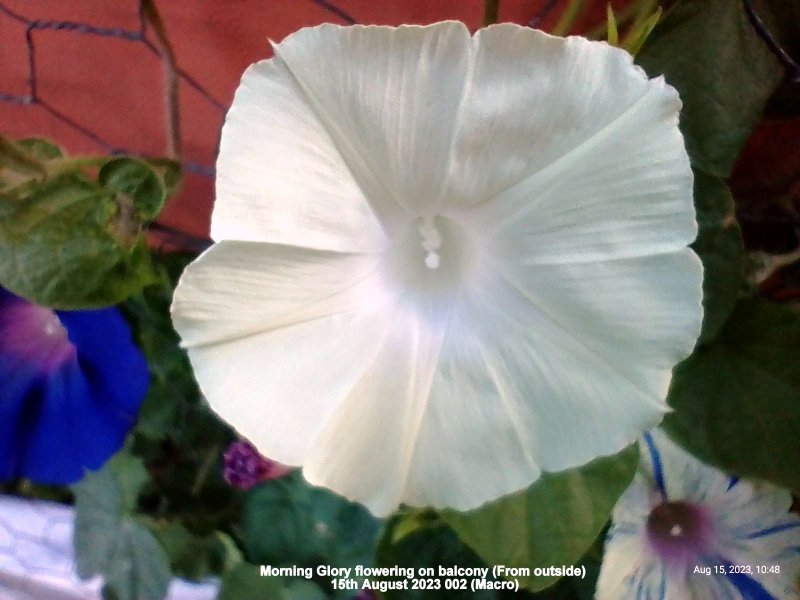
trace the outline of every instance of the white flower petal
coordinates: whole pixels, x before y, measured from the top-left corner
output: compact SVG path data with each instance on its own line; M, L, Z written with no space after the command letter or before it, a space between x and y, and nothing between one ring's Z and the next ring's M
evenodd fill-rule
M451 182L454 191L469 204L496 196L500 192L570 154L612 125L623 133L632 133L624 122L618 124L652 84L640 68L633 66L632 56L622 50L578 37L561 38L522 26L506 23L478 31L473 38L473 64L465 94L453 149L454 166L459 166L458 179Z
M408 504L471 510L487 501L527 486L538 478L541 472L538 461L529 448L528 439L532 432L524 431L528 423L520 417L519 398L503 387L486 355L494 350L492 345L485 347L486 340L473 331L467 315L459 310L449 322L432 386L431 393L415 443L415 449L404 496ZM498 328L495 335L502 337L508 332ZM473 315L476 320L483 316Z
M366 367L360 379L352 384L348 395L319 436L305 462L303 473L311 484L323 485L365 505L377 516L386 516L406 499L405 485L414 457L416 442L430 393L430 383L435 369L442 338L442 330L398 309L394 324L381 339L380 349ZM427 481L428 489L436 487L437 482Z
M631 593L632 572L642 569L641 565L647 557L646 550L639 535L613 535L606 543L603 559L603 564L598 580L595 598L599 600L620 600L624 598L635 598Z
M630 123L618 137L592 152L565 162L551 172L543 171L506 190L496 198L475 208L469 218L493 229L499 253L506 256L520 256L530 264L558 264L580 262L595 262L677 252L693 241L697 232L692 187L692 175L677 126L677 105L673 103L668 118L658 120L658 115L645 115L640 123ZM658 94L651 92L649 96L664 101Z
M508 240L510 251L538 262L560 262L643 255L679 250L696 236L690 165L677 124L680 102L674 89L664 84L663 79L649 80L625 51L575 37L565 40L508 24L479 31L475 38L477 50L455 137L449 199L453 206L476 206L472 219L497 233L498 239Z
M172 311L174 323L188 349L197 380L213 409L258 447L266 456L288 465L300 465L319 430L369 366L379 350L382 330L387 326L381 303L386 301L374 280L374 260L370 257L298 249L291 247L241 242L223 242L216 245L186 269L175 294Z
M486 281L466 296L450 321L415 453L406 496L409 503L453 507L465 510L534 482L542 471L556 471L578 466L595 457L615 453L636 440L640 432L659 422L666 408L663 400L670 375L669 368L655 368L639 361L634 354L623 356L595 351L555 323L504 280Z
M593 263L537 264L530 265L523 261L497 261L496 267L529 301L571 335L615 363L624 364L638 363L663 370L667 379L673 366L688 356L693 349L702 323L702 264L692 250L685 248L673 254L641 257Z
M730 482L730 478L720 471L703 463L684 450L674 442L660 429L653 429L643 438L640 470L650 476L653 485L657 487L667 501L685 500L689 502L717 505L725 501Z
M363 251L381 247L386 242L382 229L361 188L363 174L350 172L359 165L345 164L335 143L282 64L272 59L253 64L244 74L223 128L217 165L216 198L211 227L211 237L217 241L228 239L283 243L328 250Z
M349 164L359 163L359 172L366 170L375 180L375 185L365 190L371 202L381 193L410 211L429 210L438 202L449 164L449 151L470 58L470 36L462 22L446 22L431 26L373 27L342 27L329 25L301 30L282 41L275 49L276 58L282 61L295 78L308 104L312 106Z
M787 491L766 483L727 479L726 492L718 501L717 521L721 530L726 534L720 552L729 563L736 565L748 564L754 567L751 577L776 598L787 598L800 594L800 516L789 511L792 504L792 495ZM757 573L754 565L780 566L780 572Z

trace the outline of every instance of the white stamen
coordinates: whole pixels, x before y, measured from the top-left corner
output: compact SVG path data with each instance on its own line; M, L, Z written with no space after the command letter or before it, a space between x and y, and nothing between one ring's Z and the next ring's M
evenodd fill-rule
M678 537L682 535L682 528L679 524L675 524L670 530L670 535L674 537Z
M422 248L428 252L425 258L425 265L430 269L438 269L440 262L440 255L436 252L441 246L442 239L434 224L432 216L427 215L422 217L422 223L418 229L422 235Z

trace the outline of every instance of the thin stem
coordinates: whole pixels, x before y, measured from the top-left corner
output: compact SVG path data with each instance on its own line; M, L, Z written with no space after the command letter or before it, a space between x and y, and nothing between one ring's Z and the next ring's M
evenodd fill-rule
M549 14L555 7L559 0L548 0L545 4L529 22L529 27L536 28Z
M484 7L483 26L486 27L492 24L497 23L498 19L499 9L499 0L484 0Z
M196 497L200 492L204 486L219 454L220 450L220 445L214 444L206 455L198 470L198 473L190 492L191 496Z
M800 65L791 58L788 53L784 50L755 10L751 0L743 0L745 11L752 26L759 37L764 41L771 51L783 65L787 73L788 78L795 83L800 82Z
M181 142L178 89L179 79L176 58L154 0L142 0L143 15L147 23L152 27L164 64L167 141L168 146L167 153L170 158L179 160L181 155Z

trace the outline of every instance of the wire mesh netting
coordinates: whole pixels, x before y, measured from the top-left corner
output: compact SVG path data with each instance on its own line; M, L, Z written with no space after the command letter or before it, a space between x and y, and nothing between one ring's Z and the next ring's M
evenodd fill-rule
M280 22L287 20L280 13L296 3L261 3L254 14L252 2L243 2L240 7L227 11L221 6L199 12L195 3L182 3L185 9L166 4L169 23L159 15L163 5L149 0L124 0L112 4L89 0L54 3L7 0L0 3L0 73L0 120L3 134L16 137L45 136L65 146L69 153L98 153L180 157L185 173L184 191L177 200L178 211L167 209L163 219L198 234L205 232L212 193L216 145L224 115L241 71L248 63L268 55L268 29L277 20L262 18L276 12ZM327 0L308 0L314 21L356 23L348 12ZM221 25L216 48L205 42L214 37L215 21ZM249 28L244 25L247 14L253 13L259 26ZM225 39L224 33L241 31L241 36ZM295 6L294 11L301 17L310 11ZM178 39L173 45L173 31Z
M114 144L92 129L90 124L80 122L57 108L56 104L45 96L40 89L40 74L37 65L37 39L42 32L60 32L83 36L96 36L117 39L141 45L162 61L169 52L159 49L149 36L147 1L140 0L137 12L138 27L132 30L119 27L97 27L90 24L66 20L62 21L31 19L14 11L4 3L0 3L0 15L23 25L25 29L25 43L28 68L27 89L23 93L0 91L0 102L23 105L36 105L67 126L95 142L105 151L112 154L137 153L136 149L119 147ZM225 111L225 105L214 97L195 79L179 67L175 66L176 75L195 90L213 107L221 113ZM185 170L208 176L213 176L213 167L191 161L183 161Z

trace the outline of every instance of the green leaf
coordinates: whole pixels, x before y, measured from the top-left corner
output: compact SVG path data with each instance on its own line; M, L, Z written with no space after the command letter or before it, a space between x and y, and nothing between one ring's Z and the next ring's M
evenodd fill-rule
M167 554L172 571L177 575L188 580L200 581L210 576L226 572L242 560L241 554L233 541L228 535L218 531L205 535L195 535L184 526L178 523L160 523L150 520L147 525Z
M113 466L109 465L100 471L87 474L81 482L74 487L76 502L76 512L74 542L78 571L82 579L98 575L104 576L106 584L120 600L163 600L166 596L171 576L167 558L162 548L146 528L127 514L125 504L125 485L115 472Z
M244 544L246 558L252 563L276 566L315 567L322 564L338 567L371 566L381 523L369 514L362 506L348 501L324 489L313 487L306 483L299 472L263 484L246 493L239 531ZM331 577L314 576L315 582L333 594ZM336 598L343 597L338 592Z
M155 277L143 230L144 223L155 218L169 195L181 181L180 164L166 159L141 160L125 157L66 157L60 147L46 140L32 138L16 142L0 137L0 284L37 303L61 309L94 308L118 303L154 281Z
M649 37L636 61L652 76L665 75L667 82L679 90L684 106L681 113L681 126L694 167L714 176L726 178L750 133L761 117L766 102L782 79L782 67L751 27L740 0L681 0L662 20ZM770 11L764 10L762 15L768 19Z
M716 336L734 309L743 283L743 271L744 249L740 230L735 219L733 200L726 184L719 178L699 171L695 173L694 193L699 229L697 238L692 247L701 259L704 267L703 292L704 319L699 343L706 343Z
M700 347L675 370L668 401L675 410L667 415L664 426L671 436L700 458L735 475L762 478L795 490L800 489L800 469L796 466L800 452L800 317L784 307L759 300L747 299L739 302L727 323L713 343Z
M177 192L182 182L182 167L180 162L172 159L164 158L151 158L146 161L149 166L155 170L165 186L167 199L171 197Z
M39 147L34 141L28 142L29 151L23 142L15 142L0 136L0 194L7 193L11 190L17 189L33 181L44 180L47 175L47 168L35 154Z
M222 580L222 586L219 600L327 600L328 596L315 584L309 581L301 580L291 580L275 577L261 577L259 573L259 567L253 564L241 563L225 575Z
M323 564L334 566L370 565L381 523L369 514L362 506L348 501L324 489L313 487L306 483L298 471L290 475L268 482L247 493L243 509L242 532L247 558L257 564L312 566Z
M611 3L607 2L606 8L607 30L607 42L612 46L618 46L619 39L618 32L617 21Z
M160 212L167 197L167 189L165 184L152 168L143 162L135 159L123 157L111 160L100 169L97 181L107 189L116 194L116 202L122 206L128 206L137 213L139 218L145 221L153 219Z
M460 567L469 568L486 566L476 554L462 542L453 530L445 522L438 518L424 520L412 515L411 520L420 525L408 532L407 517L398 514L387 523L376 554L377 566L387 567L398 566L412 569L416 577L419 567ZM453 600L495 600L500 598L500 592L493 590L477 590L473 593L470 587L464 590L445 590L443 578L433 577L440 581L440 590L388 590L382 595L388 600L410 600L434 598ZM488 579L493 580L490 569ZM402 579L390 579L388 581L402 581Z
M83 175L70 173L55 178L35 187L26 195L0 195L0 284L14 292L37 303L61 309L70 309L99 307L118 303L154 280L155 276L144 237L140 235L140 223L119 208L111 194Z
M636 23L632 26L631 31L626 40L625 48L631 55L636 56L644 44L659 21L662 15L662 7L657 7L654 12L642 20L641 23Z
M638 460L638 449L634 444L615 456L599 458L582 467L555 474L545 474L528 489L491 503L474 511L463 513L448 511L442 513L442 517L487 564L534 568L576 564L591 545L606 524L615 503L632 479ZM556 582L558 577L534 577L520 578L520 584L533 591L540 590Z
M65 153L61 147L49 140L42 138L28 138L17 141L18 145L24 149L28 153L35 158L39 160L51 160L64 157Z
M681 0L654 29L636 60L652 76L665 75L667 81L679 91L683 103L680 125L695 172L695 202L699 227L698 237L693 247L704 263L704 322L700 342L705 343L713 339L729 316L738 298L741 285L744 254L741 233L735 219L732 200L724 182L752 130L761 118L766 102L782 79L782 67L752 29L740 1L733 0ZM764 17L771 18L765 6Z
M585 577L565 577L560 580L554 585L546 589L531 595L538 600L594 600L597 581L601 566L601 560L586 558L580 562L580 566L585 570Z
M105 469L112 472L122 501L122 510L127 514L133 514L137 507L139 495L143 487L149 480L149 475L141 460L131 454L126 450L121 450L109 460Z
M129 299L121 306L132 326L135 341L145 354L151 371L151 385L144 403L140 410L135 432L156 441L171 437L180 437L183 426L186 422L188 406L200 404L201 397L186 353L179 345L179 337L174 330L170 315L170 307L174 288L183 269L193 259L194 255L174 254L155 254L157 281Z

